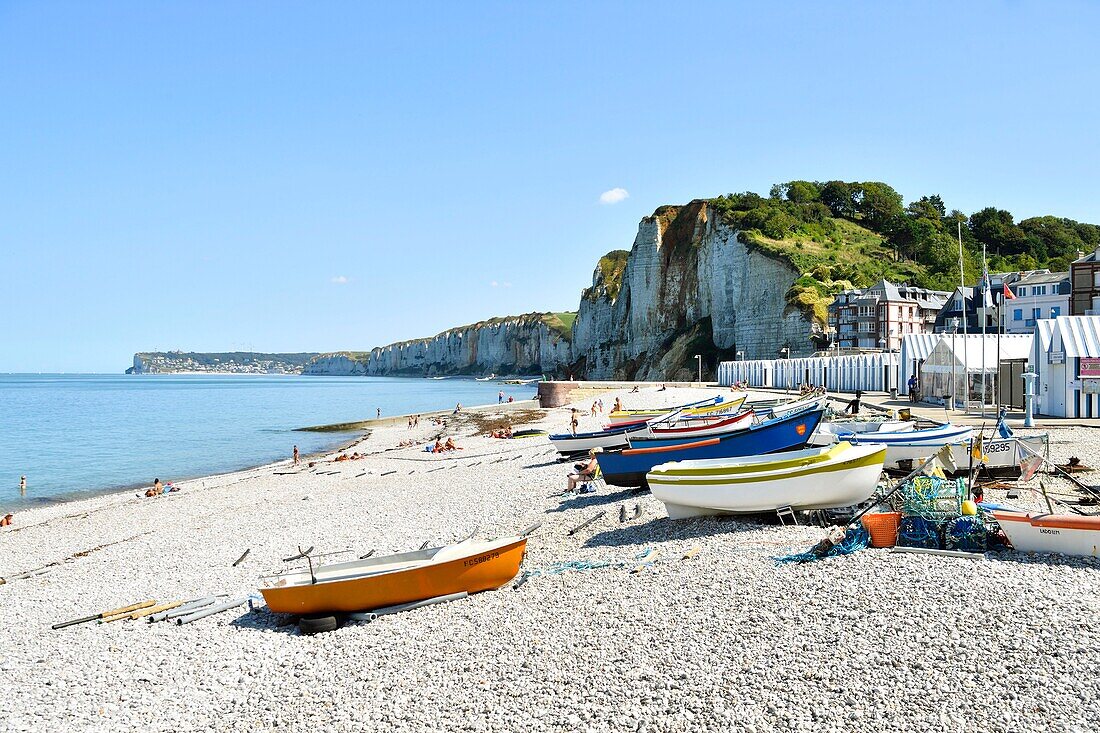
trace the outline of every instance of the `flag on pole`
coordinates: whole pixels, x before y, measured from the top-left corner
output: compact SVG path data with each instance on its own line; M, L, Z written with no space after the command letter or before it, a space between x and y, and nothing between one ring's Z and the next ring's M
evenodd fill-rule
M1011 291L1008 286L1006 282L1003 286L1003 300L1013 300L1017 298L1012 291Z
M992 299L990 289L990 280L988 272L984 272L982 278L981 286L982 294L982 301L984 309L993 307Z
M1019 460L1019 463L1021 471L1020 482L1026 482L1031 480L1040 468L1044 460L1040 455L1030 455Z

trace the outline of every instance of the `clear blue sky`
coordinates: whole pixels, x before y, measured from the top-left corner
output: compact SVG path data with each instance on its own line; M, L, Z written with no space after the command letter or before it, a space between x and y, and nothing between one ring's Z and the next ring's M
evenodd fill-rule
M3 277L0 371L121 371L137 349L292 351L367 348L496 315L574 308L600 254L631 245L638 220L658 206L800 178L887 181L909 199L933 193L967 212L993 203L1022 217L1048 213L1100 223L1100 57L1095 50L1100 11L1095 3L955 2L946 3L480 3L0 2L0 271ZM600 204L600 194L618 187L630 193L620 203Z

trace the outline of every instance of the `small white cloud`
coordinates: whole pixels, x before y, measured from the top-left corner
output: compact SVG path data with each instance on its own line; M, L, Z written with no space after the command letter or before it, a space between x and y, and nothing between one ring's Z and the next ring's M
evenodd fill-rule
M601 204L609 205L618 203L628 198L629 194L627 190L620 187L616 187L602 193L599 198Z
M503 282L502 285L505 288L511 288L512 286L513 285L509 282Z
M498 287L498 282L495 280L494 280L490 282L491 286L492 287Z
M349 278L343 275L339 275L331 278L331 282L335 284L341 285L349 283Z

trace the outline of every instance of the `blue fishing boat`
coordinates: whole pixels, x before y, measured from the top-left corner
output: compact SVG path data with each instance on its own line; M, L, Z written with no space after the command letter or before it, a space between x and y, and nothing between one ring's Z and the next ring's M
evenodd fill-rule
M609 484L619 486L646 486L646 475L654 466L673 461L737 457L772 453L804 447L822 419L823 409L813 409L779 417L724 435L691 442L647 448L635 448L607 451L596 455L604 480Z

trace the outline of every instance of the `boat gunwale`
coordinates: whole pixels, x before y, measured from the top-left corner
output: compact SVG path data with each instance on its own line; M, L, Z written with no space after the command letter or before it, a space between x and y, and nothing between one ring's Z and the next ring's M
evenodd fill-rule
M798 466L790 466L770 471L760 471L751 474L731 475L717 475L713 478L702 478L673 474L647 475L647 483L671 486L718 486L734 484L757 483L772 480L796 478L845 470L855 470L877 465L881 468L885 461L885 446L863 456Z

